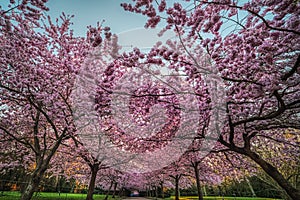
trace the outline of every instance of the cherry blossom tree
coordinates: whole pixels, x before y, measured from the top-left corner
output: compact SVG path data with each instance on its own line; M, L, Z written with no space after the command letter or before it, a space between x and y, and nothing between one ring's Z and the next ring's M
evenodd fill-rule
M181 160L177 161L171 165L163 169L163 172L169 175L169 179L173 180L172 181L173 186L175 190L175 200L179 200L180 190L180 185L183 189L184 188L191 185L191 180L188 178L193 175L192 174L191 170L189 170L189 168L184 161L185 160Z
M146 183L148 184L146 185L154 185L155 187L155 192L156 197L160 197L164 199L165 198L164 189L167 185L167 183L169 180L169 174L164 171L164 169L160 169L162 170L153 171L146 175L148 183L149 182L153 184ZM161 193L158 193L159 192Z
M126 82L125 86L129 87L140 81L134 69L149 70L152 64L174 71L171 76L186 76L186 83L182 83L182 88L192 86L198 100L196 107L200 107L196 139L206 139L207 135L202 133L207 131L207 124L211 123L212 111L216 106L212 103L214 98L205 81L205 76L216 72L222 79L226 87L225 105L227 114L224 126L214 130L221 134L213 151L223 153L219 159L191 154L189 163L193 166L199 192L199 199L201 199L199 171L202 159L211 159L206 163L224 166L224 159L240 167L249 161L244 158L250 158L280 185L292 199L300 199L300 191L289 182L289 177L280 170L280 160L274 158L273 154L281 154L275 149L279 147L285 152L280 155L296 163L300 163L294 157L299 157L298 140L296 136L299 132L299 113L300 101L299 91L300 39L299 2L291 0L277 1L250 0L245 2L227 0L195 1L184 0L168 5L167 1L137 0L130 4L122 4L125 10L146 15L149 19L145 26L149 28L156 27L161 21L165 21L161 34L168 30L173 30L178 36L178 41L169 41L165 44L158 44L151 49L149 53L144 53L136 48L131 52L119 55L116 40L110 40L111 34L108 28L103 28L100 24L95 28L90 26L86 38L75 38L69 28L71 17L64 14L55 22L41 13L48 10L44 5L46 1L28 1L24 0L19 2L11 1L7 9L0 9L0 40L1 48L0 89L1 93L0 118L1 148L10 150L4 154L14 161L11 165L19 165L13 157L17 151L13 146L22 146L22 162L32 166L31 177L20 199L26 200L31 198L59 148L77 141L82 128L74 125L71 95L76 76L88 53L109 54L113 59L111 63L105 63L105 58L93 60L90 64L101 69L93 69L93 74L101 74L94 99L95 109L100 119L99 130L104 133L114 145L129 153L143 153L166 147L179 129L183 110L175 93L170 86L172 78L167 79L167 84L147 78L144 85L130 93L129 116L134 117L134 122L142 126L148 123L153 107L159 105L165 109L166 123L156 134L149 137L134 137L121 130L114 118L111 106L114 90L119 87L115 82L123 79L125 74L132 74L130 83ZM179 182L189 184L187 177L192 174L186 163L181 159L163 169L174 179L176 200L179 199ZM97 176L102 160L73 144L71 145L78 148L78 154L90 168L91 176L87 199L91 199ZM122 186L131 188L144 186L146 182L143 176L126 174L119 179L123 181ZM218 167L202 165L202 171L210 169ZM195 147L194 153L203 150L201 145ZM156 179L150 182L157 187L160 180ZM283 137L287 129L293 137ZM268 148L262 148L262 142L266 142ZM155 78L160 70L150 75ZM272 152L272 157L266 155L266 151ZM123 126L129 126L131 122L127 121ZM121 162L130 161L130 157ZM213 65L206 66L207 61ZM101 38L104 31L105 39ZM133 182L138 177L140 181Z
M99 171L103 171L102 170L107 168L107 166L103 165L101 161L102 160L99 160L92 155L91 154L88 150L83 147L81 147L81 149L77 146L75 151L81 151L79 152L78 153L78 157L79 155L82 161L81 160L82 165L83 163L87 165L89 168L88 178L89 177L88 191L87 195L86 200L92 200L93 198L94 190L97 183L97 175ZM105 174L106 173L101 173L101 176L104 176Z
M63 176L68 179L72 178L78 181L84 185L88 185L88 187L86 199L89 200L93 199L94 190L97 185L107 185L111 184L111 187L107 190L111 191L113 185L115 190L118 182L117 180L118 174L115 170L110 168L103 164L103 159L99 159L94 157L93 153L86 148L80 141L80 138L77 136L61 144L53 158L50 164L49 169L53 176ZM103 188L107 189L106 187Z
M75 179L83 185L88 185L87 199L92 199L95 186L97 183L97 175L101 167L100 165L101 163L91 156L90 152L86 149L76 140L68 140L61 144L53 157L48 170L54 176L62 176L68 179Z
M115 198L116 192L117 188L118 190L119 181L122 179L119 177L122 177L122 173L111 168L109 168L104 171L102 169L101 174L102 178L103 176L101 183L100 183L107 191L105 198L107 200L111 191L113 191L112 198Z
M299 144L296 142L299 141L299 131L292 128L287 129L278 130L274 131L272 130L264 133L264 135L259 135L253 142L253 148L260 154L262 158L273 164L294 187L297 188L297 179L300 177L298 172L300 159L299 158ZM269 184L276 188L282 194L281 196L285 199L290 199L288 194L278 184L278 183L258 171L257 176L264 181L268 180Z
M55 153L60 146L68 140L74 138L75 134L75 129L71 107L70 96L76 73L80 67L86 55L90 49L100 45L102 39L100 35L103 29L100 25L96 28L90 27L86 38L82 38L74 37L72 32L69 28L72 16L68 16L64 14L54 22L42 13L48 9L44 5L45 1L24 1L19 2L11 1L7 10L1 10L1 17L0 22L1 32L0 36L1 50L1 69L0 73L1 107L1 116L0 129L1 135L2 147L8 150L14 151L13 144L17 143L27 152L22 164L30 163L33 166L30 172L30 178L24 191L21 196L21 200L26 200L30 199L37 188ZM106 34L107 38L110 34Z
M194 172L194 176L196 180L196 185L197 189L198 197L199 200L203 200L203 196L202 192L200 178L205 174L203 173L207 172L206 166L203 165L202 159L195 159L194 155L191 155L191 153L187 159L190 161L190 166L191 166ZM202 162L202 167L201 165ZM200 174L201 172L201 175Z
M129 4L122 4L125 10L142 14L149 18L145 27L156 27L162 20L166 25L163 30L173 30L179 34L186 46L199 43L205 49L225 83L227 92L226 101L228 117L219 141L225 148L224 150L233 151L251 158L258 165L284 189L292 199L299 199L300 191L292 186L285 176L280 172L275 163L264 159L260 154L257 147L253 148L253 142L258 135L272 138L276 140L277 134L267 135L269 131L280 133L282 129L287 128L299 129L299 67L300 63L299 46L300 35L299 10L299 1L288 0L280 1L272 0L268 1L256 0L242 1L220 0L204 1L200 0L194 1L180 1L170 4L166 1L139 0ZM186 56L177 54L173 51L167 51L167 47L164 54L154 53L161 52L164 48L157 48L152 51L151 59L162 57L173 62L177 69L184 67L190 68L190 79L196 76L202 71L195 62L190 62L191 57L196 59L197 55L191 53ZM188 38L193 42L187 43L183 38Z

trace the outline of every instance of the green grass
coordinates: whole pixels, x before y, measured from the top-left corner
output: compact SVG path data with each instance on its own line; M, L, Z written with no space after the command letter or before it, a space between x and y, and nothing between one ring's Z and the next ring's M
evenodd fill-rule
M57 193L52 193L43 192L35 194L34 193L32 200L85 200L86 196L86 194L81 194L65 193L61 193L60 195ZM2 197L0 194L0 200L19 200L20 198L20 192L4 192ZM94 200L103 200L105 196L105 195L94 194ZM111 200L112 200L112 198L108 198ZM114 198L117 200L118 200L118 198Z
M86 194L78 194L66 193L62 193L59 195L58 193L53 193L42 192L34 195L32 199L33 200L85 200L86 196ZM204 197L204 200L274 200L276 199L266 198L260 198L240 197L223 197L225 198L219 197L214 197L210 196L212 197ZM19 200L20 198L20 192L4 192L2 197L0 193L0 200ZM180 200L196 200L199 198L195 196L188 196L186 197L181 197ZM105 196L106 195L102 195L94 194L94 200L103 200ZM167 200L174 200L174 199L173 195L172 197L164 199ZM117 198L113 199L109 197L109 200L120 200Z
M204 196L204 200L274 200L276 199L268 198L259 198L243 197L217 197L213 196L207 197L209 196L205 197ZM199 198L195 196L188 196L186 197L181 197L180 200L196 200ZM174 199L173 197L172 199Z

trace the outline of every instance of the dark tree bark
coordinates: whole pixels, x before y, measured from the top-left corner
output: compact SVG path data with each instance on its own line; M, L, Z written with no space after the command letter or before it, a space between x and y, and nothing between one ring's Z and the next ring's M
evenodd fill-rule
M278 170L278 169L268 162L259 156L258 154L251 150L251 138L255 136L256 135L252 135L248 136L245 134L243 135L244 145L243 147L239 147L235 145L234 140L234 125L231 120L231 118L229 115L229 119L230 133L229 142L225 141L221 135L219 139L219 142L225 146L228 147L228 150L244 155L248 157L261 167L273 180L277 182L277 183L287 194L291 199L295 200L299 200L300 198L300 190L294 187L293 186Z
M88 189L88 193L86 199L87 200L93 200L93 196L95 185L97 174L99 170L99 163L95 163L97 164L90 165L91 173L91 177Z
M179 200L179 181L181 176L179 175L177 175L173 178L175 178L175 200Z
M20 200L30 200L35 192L37 191L40 183L47 169L50 162L50 161L57 150L62 141L62 140L65 135L65 131L58 139L55 144L51 149L49 154L44 158L44 156L42 156L42 151L39 145L38 141L35 141L36 157L36 167L32 174L31 175L27 184L25 185L24 190L21 195L21 196ZM37 140L37 136L33 139Z
M25 189L21 195L21 200L30 200L32 197L35 191L37 191L37 189L47 168L46 169L42 169L34 172L31 177L28 183L25 188Z
M107 200L110 193L111 189L113 185L113 181L112 180L109 188L104 199L105 200Z
M114 188L112 198L115 198L115 195L118 183L116 181L114 184Z
M123 195L123 191L124 191L123 187L122 187L119 192L118 195L120 197L124 196Z
M203 200L203 193L202 193L200 180L199 167L200 162L193 162L192 165L194 169L196 181L197 189L198 196L198 200Z
M160 182L161 194L162 199L166 198L164 196L163 182Z
M249 150L245 152L245 154L258 164L263 170L279 184L293 200L299 200L300 198L300 190L297 189L292 186L284 177L278 170L278 169L263 159L257 154L256 153Z

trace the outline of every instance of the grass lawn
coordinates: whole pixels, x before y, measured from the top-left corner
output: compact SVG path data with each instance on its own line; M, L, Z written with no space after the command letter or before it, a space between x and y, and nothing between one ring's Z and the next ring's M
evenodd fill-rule
M32 199L33 200L85 200L86 196L86 194L79 194L65 193L61 193L60 195L57 193L52 193L40 192L42 193L35 194ZM204 200L274 200L276 199L264 198L260 198L240 197L223 197L225 198L219 197L204 197ZM20 192L4 192L2 197L0 193L0 200L19 200L20 196ZM195 196L190 196L186 197L181 197L180 200L195 200L199 199ZM94 194L94 200L103 200L105 196L105 195ZM167 200L174 200L174 199L173 195L172 197L164 199ZM120 200L119 198L115 198L115 200ZM109 198L109 200L114 200L111 198Z
M243 197L223 197L207 196L203 198L205 199L203 200L275 200L277 199L267 198L259 198ZM180 200L196 200L199 198L195 196L188 196L186 197L181 197ZM174 197L170 197L173 199L174 199Z
M65 193L61 193L60 195L57 193L51 193L42 192L34 195L32 199L33 200L85 200L86 196L86 194L79 194ZM4 192L2 197L0 193L0 200L19 200L20 198L20 192ZM103 200L105 196L105 195L94 194L94 200ZM118 198L115 199L118 200ZM108 198L111 199L113 198Z

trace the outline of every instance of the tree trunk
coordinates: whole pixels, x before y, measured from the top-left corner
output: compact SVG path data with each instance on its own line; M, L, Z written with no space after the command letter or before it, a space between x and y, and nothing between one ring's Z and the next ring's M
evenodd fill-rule
M245 179L247 183L252 194L252 197L256 197L256 194L253 188L251 183L247 177L245 177Z
M107 200L110 193L111 189L113 185L113 181L112 180L109 188L104 199L105 200Z
M233 194L236 196L243 196L241 192L239 187L236 187L236 192L238 194ZM236 180L237 179L233 179L233 181L235 185L235 186L239 184L238 183Z
M36 167L34 171L30 177L29 181L25 186L24 191L22 192L20 200L30 200L32 197L35 191L37 191L39 185L47 169L50 162L50 161L57 150L62 141L65 136L67 130L66 128L57 140L54 145L50 150L48 155L45 157L41 155L41 150L38 142L37 137L34 137L35 145L37 151L36 154L36 159L35 164L36 162Z
M36 182L34 182L30 179L29 183L27 184L25 189L21 196L21 200L30 200L32 197L34 193L37 189L38 187L38 183Z
M39 165L33 173L30 178L28 183L27 183L23 192L20 199L23 200L30 200L32 197L35 191L37 191L39 185L45 172L47 168L46 166L39 163Z
M204 185L203 187L204 195L207 196L206 186Z
M161 195L162 199L166 198L164 197L164 193L163 182L161 182L160 185L161 191Z
M87 200L93 200L93 195L95 186L96 178L97 174L99 170L99 164L94 164L90 166L91 170L91 177L88 189L88 193L86 199Z
M297 189L292 186L274 166L267 162L254 152L250 151L246 151L246 155L248 156L254 161L271 177L282 187L293 200L299 200L300 198L300 190Z
M150 188L150 197L154 197L155 196L154 191L152 185Z
M197 189L198 196L198 200L203 200L203 194L201 189L200 176L198 166L199 166L199 162L195 162L194 164L193 162L193 166L195 174Z
M116 188L117 190L117 184L119 183L115 182L114 184L114 188L112 198L115 198Z
M121 198L123 195L123 187L121 187L118 193L118 196Z
M176 175L175 178L175 200L179 200L179 179L180 179L179 175Z

